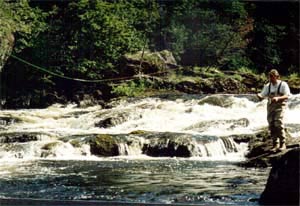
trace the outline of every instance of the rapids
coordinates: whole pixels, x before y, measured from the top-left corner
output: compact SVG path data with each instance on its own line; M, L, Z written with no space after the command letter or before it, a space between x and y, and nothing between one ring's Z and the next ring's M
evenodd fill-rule
M29 198L59 200L84 200L159 203L208 204L257 205L257 199L264 187L269 169L246 170L236 165L243 160L247 150L247 143L235 143L232 139L223 137L233 135L252 134L267 126L266 115L266 100L260 102L252 95L209 95L205 96L185 95L184 96L152 97L139 99L115 100L103 108L98 105L92 107L80 108L75 104L63 105L56 105L43 109L0 110L0 119L0 198ZM87 139L99 134L107 134L116 139L118 144L118 156L103 157L93 154ZM285 122L292 137L300 137L300 95L295 95L290 98L285 118ZM177 152L178 147L177 143L184 146L189 153L186 157ZM164 150L174 139L175 153L170 154Z

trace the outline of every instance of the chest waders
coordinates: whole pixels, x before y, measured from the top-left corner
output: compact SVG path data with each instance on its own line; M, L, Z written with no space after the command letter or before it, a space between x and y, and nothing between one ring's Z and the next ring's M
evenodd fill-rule
M273 141L273 144L274 148L278 148L285 144L285 141L286 137L284 128L283 119L287 102L287 100L274 102L271 102L271 98L284 95L280 93L280 89L282 82L280 82L276 93L272 93L270 92L271 88L271 84L270 83L269 89L269 93L268 97L269 97L267 108L267 118L269 126L270 134L271 137Z

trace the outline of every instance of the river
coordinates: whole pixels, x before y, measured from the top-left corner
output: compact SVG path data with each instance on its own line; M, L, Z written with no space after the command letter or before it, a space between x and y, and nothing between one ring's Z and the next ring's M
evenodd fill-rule
M5 200L9 199L16 202L21 199L53 202L58 200L71 201L81 201L104 205L112 203L117 203L129 205L138 203L192 205L258 205L258 199L266 183L270 168L245 168L238 165L244 159L247 152L247 144L235 142L230 138L224 142L221 137L233 135L252 134L267 126L266 115L266 101L258 102L253 95L209 95L205 96L187 95L180 96L168 96L121 100L115 101L103 108L99 105L80 109L76 104L62 105L55 104L45 109L0 110L0 199ZM187 138L191 141L186 143L190 149L189 157L182 157L175 154L170 156L160 153L145 153L145 145L161 145L159 138L160 134L168 135L168 142L174 137ZM92 153L86 139L98 134L108 134L119 139L118 156L101 157ZM295 95L290 98L285 121L292 136L296 137L300 136L299 124L300 108L300 95ZM139 135L136 131L147 131L148 137Z

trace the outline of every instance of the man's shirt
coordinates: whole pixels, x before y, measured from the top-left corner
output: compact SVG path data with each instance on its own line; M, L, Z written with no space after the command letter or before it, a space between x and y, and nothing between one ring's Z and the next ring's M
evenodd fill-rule
M285 95L289 96L291 93L290 94L290 89L288 85L285 81L277 80L276 84L274 86L270 81L268 84L264 85L263 89L260 94L263 97L267 97L271 95L276 96L281 96ZM278 90L279 84L280 85L279 92Z

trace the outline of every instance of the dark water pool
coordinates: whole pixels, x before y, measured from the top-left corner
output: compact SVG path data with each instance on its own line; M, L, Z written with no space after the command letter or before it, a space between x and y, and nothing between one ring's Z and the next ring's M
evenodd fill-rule
M0 173L0 198L26 198L56 200L77 200L106 202L137 203L149 203L182 204L187 205L191 204L208 205L258 205L258 199L266 184L269 169L252 169L239 167L236 162L216 161L206 161L194 160L165 158L167 159L106 159L99 161L42 160L11 162L1 162Z

